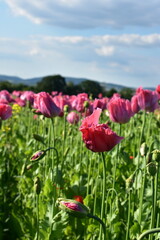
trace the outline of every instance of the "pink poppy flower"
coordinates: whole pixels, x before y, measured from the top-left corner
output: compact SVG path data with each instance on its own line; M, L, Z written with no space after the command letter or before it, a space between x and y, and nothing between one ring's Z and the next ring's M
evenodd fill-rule
M50 118L57 116L59 116L59 115L61 112L60 108L55 104L52 98L48 93L44 92L39 92L41 93L36 94L34 98L34 109L35 107L38 111L39 112L45 116L45 117Z
M123 99L119 97L114 97L109 101L108 106L109 116L112 121L115 122L124 124L125 123L129 122L130 118L135 114L132 111L131 106L131 102L129 100Z
M4 100L4 104L6 102L7 103L11 103L13 100L10 94L7 90L4 90L0 91L0 101L3 102Z
M155 91L147 90L141 89L143 88L138 88L136 92L136 96L137 98L138 104L141 110L144 110L148 112L152 112L159 107L158 104L158 93Z
M70 112L67 116L67 118L66 118L69 123L72 124L77 124L79 121L79 115L75 112L71 111L73 112Z
M10 106L6 104L2 104L4 103L0 104L0 119L5 120L11 117L12 115L12 110L11 106Z
M140 107L138 103L138 100L137 95L134 95L131 100L131 108L133 113L138 113L140 111Z
M88 149L94 152L100 152L109 151L124 138L119 136L109 128L107 124L98 124L99 118L102 111L101 109L97 108L91 115L87 117L83 120L79 130L82 132L82 137L85 144Z

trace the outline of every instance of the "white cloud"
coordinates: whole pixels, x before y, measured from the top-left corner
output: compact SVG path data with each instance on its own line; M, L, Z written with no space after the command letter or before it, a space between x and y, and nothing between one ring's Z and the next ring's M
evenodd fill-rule
M100 27L108 27L119 28L127 26L158 26L160 23L160 0L149 0L141 1L137 0L133 1L129 0L88 0L44 0L7 0L3 0L8 4L15 14L24 16L28 18L32 21L36 23L44 23L67 28L74 28L78 29Z
M103 46L100 48L96 48L95 50L98 55L103 56L110 56L114 54L115 50L116 49L112 46Z

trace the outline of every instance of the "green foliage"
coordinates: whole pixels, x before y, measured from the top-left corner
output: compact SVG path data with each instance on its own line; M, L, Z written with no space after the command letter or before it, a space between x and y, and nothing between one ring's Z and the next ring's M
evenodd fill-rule
M90 151L84 147L78 125L71 126L68 122L65 122L65 117L55 117L54 122L49 119L38 117L34 119L34 115L30 108L21 108L19 112L14 112L12 118L2 122L0 140L0 239L27 240L33 239L44 240L53 240L88 239L98 240L100 232L100 223L95 220L87 217L84 219L75 218L60 210L56 204L57 198L63 198L74 199L74 196L81 195L84 199L84 204L89 208L90 213L100 218L101 216L103 169L102 160L98 154ZM137 239L142 232L150 228L151 224L153 204L153 178L154 180L154 200L156 197L156 209L154 226L159 225L160 207L160 194L159 161L155 162L157 171L155 176L150 176L147 171L148 157L148 153L152 153L155 149L159 149L160 142L156 116L151 113L146 114L146 123L144 127L144 131L143 142L147 143L145 156L140 156L140 134L142 123L142 114L140 113L132 118L130 122L121 126L121 134L124 138L120 145L109 152L105 153L106 169L106 191L104 208L105 212L103 220L106 224L107 239L118 240L125 240L128 226L128 240L132 240ZM39 149L44 149L54 146L55 149L48 151L45 157L37 162L29 169L25 167L31 164L30 157ZM41 184L41 190L37 195L34 189L34 179L38 177ZM110 123L112 129L119 135L119 124L114 123ZM102 117L103 121L108 121L108 117L104 113ZM113 187L114 173L115 175L115 183Z
M51 76L47 76L43 78L39 83L38 81L36 88L38 92L45 91L51 93L52 91L65 92L66 86L65 78L60 75L55 75Z
M78 85L80 88L81 86L82 92L89 93L87 94L92 95L93 98L99 97L98 96L99 93L103 93L103 89L99 83L95 81L88 80L84 80L86 81L83 81L79 84Z
M134 90L130 88L122 88L124 89L120 90L120 92L119 92L122 98L129 99L129 101L132 97L134 93Z

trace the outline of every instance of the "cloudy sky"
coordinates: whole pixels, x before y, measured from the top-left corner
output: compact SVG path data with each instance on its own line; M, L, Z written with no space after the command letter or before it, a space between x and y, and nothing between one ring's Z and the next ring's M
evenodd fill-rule
M24 78L28 78L44 76L54 74L60 74L67 77L77 77L106 82L114 83L132 87L156 87L160 82L160 0L155 0L135 1L129 0L0 0L0 74L11 75L15 75Z

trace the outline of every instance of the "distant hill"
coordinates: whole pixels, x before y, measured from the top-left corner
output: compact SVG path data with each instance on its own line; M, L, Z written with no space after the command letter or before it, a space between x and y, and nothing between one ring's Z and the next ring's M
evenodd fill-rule
M43 77L29 78L27 79L21 78L17 76L0 75L0 82L3 81L8 81L14 84L21 84L19 83L25 84L30 86L34 86L35 85L39 82L41 81L44 76ZM99 82L101 86L102 86L107 90L109 90L113 88L118 91L119 91L124 88L131 88L131 87L115 84L102 82L96 81ZM78 84L85 80L89 80L91 79L83 78L66 77L65 78L66 82L74 82L72 83L76 85ZM154 90L154 88L150 88L148 89ZM133 87L132 89L134 89Z

